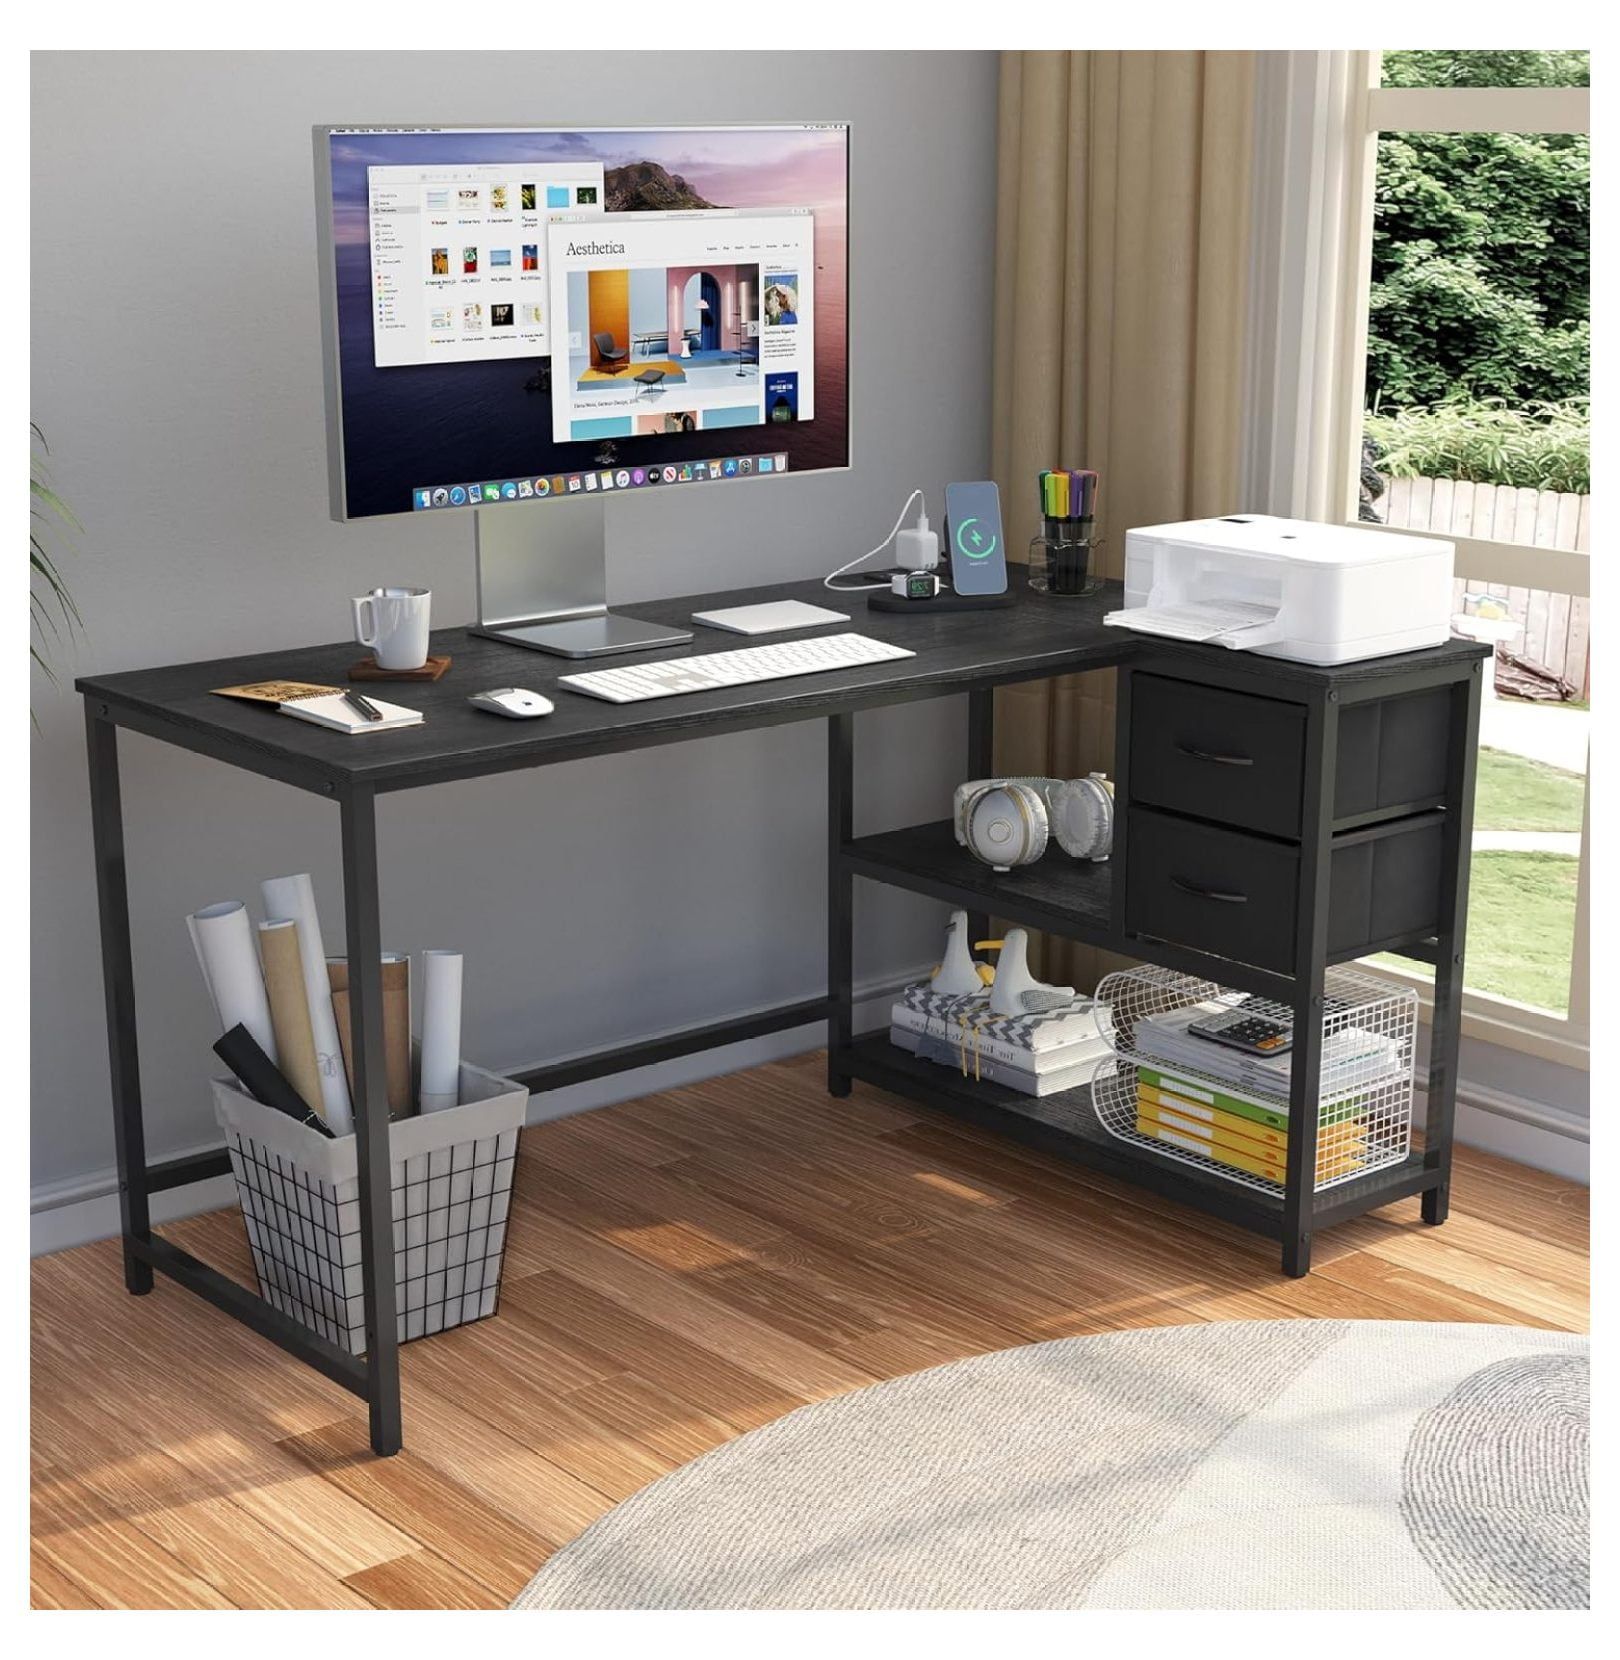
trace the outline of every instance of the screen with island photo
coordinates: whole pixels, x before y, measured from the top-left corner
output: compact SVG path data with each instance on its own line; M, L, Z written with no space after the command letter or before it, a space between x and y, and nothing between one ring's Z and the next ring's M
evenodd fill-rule
M468 502L471 488L604 468L661 478L685 461L764 455L795 471L847 465L847 126L817 125L656 130L336 130L323 133L330 163L342 458L341 513L351 518Z

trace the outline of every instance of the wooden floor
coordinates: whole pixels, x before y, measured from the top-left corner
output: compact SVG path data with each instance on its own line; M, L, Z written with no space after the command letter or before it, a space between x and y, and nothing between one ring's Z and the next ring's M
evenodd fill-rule
M33 1603L39 1607L455 1607L504 1605L550 1554L615 1502L703 1451L810 1401L961 1356L1070 1334L1208 1320L1337 1317L1471 1321L1585 1329L1587 1190L1483 1155L1459 1152L1453 1217L1442 1230L1423 1229L1413 1200L1320 1237L1310 1278L1283 1280L1272 1244L858 1086L848 1102L826 1098L819 1057L805 1057L526 1131L499 1317L403 1349L405 1452L390 1461L370 1457L360 1403L161 1277L152 1296L128 1298L111 1241L38 1260L33 1266ZM238 1214L222 1211L163 1231L251 1284Z

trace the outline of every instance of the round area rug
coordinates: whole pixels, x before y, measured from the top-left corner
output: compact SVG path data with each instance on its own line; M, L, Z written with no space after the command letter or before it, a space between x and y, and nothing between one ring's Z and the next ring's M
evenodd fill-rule
M1479 1325L1305 1320L1184 1326L1063 1340L985 1355L896 1379L802 1409L709 1453L620 1504L549 1561L512 1606L522 1609L1585 1608L1588 1602L1587 1339L1563 1333Z

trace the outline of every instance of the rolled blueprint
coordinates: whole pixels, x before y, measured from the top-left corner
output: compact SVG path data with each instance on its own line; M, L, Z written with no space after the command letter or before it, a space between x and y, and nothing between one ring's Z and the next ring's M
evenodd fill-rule
M409 1116L415 1111L411 1093L411 1042L410 959L402 954L384 953L382 961L384 1036L388 1101L391 1118Z
M319 1076L323 1116L338 1135L349 1134L354 1126L328 981L319 917L309 874L268 879L260 884L267 916L295 921Z
M307 1106L319 1114L324 1106L295 921L278 919L259 923L259 946L281 1073Z
M254 1041L243 1025L233 1027L215 1043L214 1049L252 1096L262 1103L329 1138L334 1134L316 1112L305 1104L280 1070Z
M222 1031L241 1024L274 1062L277 1052L268 998L246 907L238 900L209 905L186 919L192 940Z
M421 1056L420 1109L425 1114L458 1105L459 1083L463 960L461 953L446 951L423 952L423 1006Z
M410 961L404 954L384 952L381 959L384 1048L389 1115L392 1120L410 1116L416 1111L411 1088ZM327 968L348 1084L352 1095L354 1087L348 965L346 958L327 958Z

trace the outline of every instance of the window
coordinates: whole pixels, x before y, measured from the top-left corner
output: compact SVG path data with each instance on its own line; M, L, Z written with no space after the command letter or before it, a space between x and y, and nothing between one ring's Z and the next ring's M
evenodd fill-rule
M1469 88L1589 87L1589 52L1581 50L1530 51L1526 50L1414 50L1383 53L1381 82L1386 87Z
M1575 1062L1583 1058L1588 1029L1585 914L1587 726L1590 706L1589 245L1587 53L1415 51L1360 58L1367 82L1345 105L1361 128L1347 155L1355 220L1344 242L1341 415L1335 420L1339 514L1347 521L1441 533L1457 544L1454 627L1496 648L1481 715L1464 1030Z

